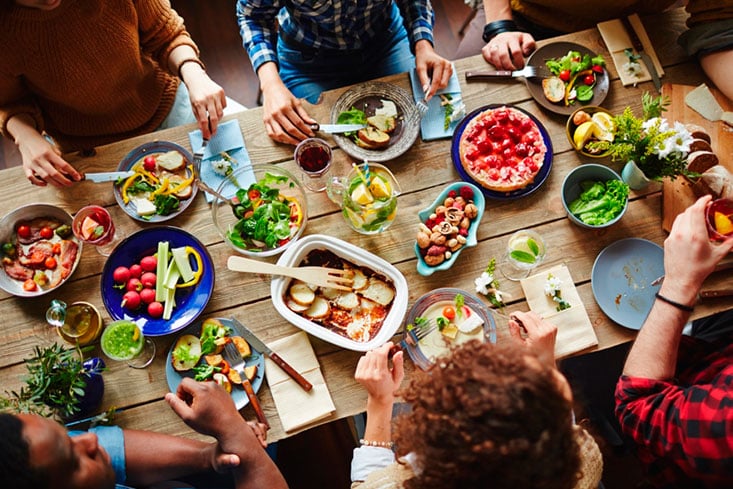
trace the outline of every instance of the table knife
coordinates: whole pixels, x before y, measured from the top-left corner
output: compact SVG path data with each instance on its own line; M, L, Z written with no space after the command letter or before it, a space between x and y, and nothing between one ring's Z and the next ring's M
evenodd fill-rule
M323 124L316 123L309 125L313 131L318 131L327 133L332 134L337 133L341 133L357 131L366 127L366 124Z
M623 16L621 19L624 26L631 40L633 48L643 61L647 68L657 92L661 92L661 82L655 66L650 56L644 51L644 47L633 26L627 17Z
M279 366L306 391L310 391L313 387L311 383L307 380L290 365L256 336L255 334L236 319L232 317L231 320L239 329L239 331L253 348L265 354Z
M84 179L91 181L95 183L112 182L116 181L119 179L125 179L135 174L135 171L132 170L128 171L104 172L100 172L84 173Z

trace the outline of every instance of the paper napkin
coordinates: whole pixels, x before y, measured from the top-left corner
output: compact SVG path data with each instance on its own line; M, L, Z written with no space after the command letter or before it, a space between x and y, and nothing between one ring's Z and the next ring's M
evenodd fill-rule
M306 333L302 331L293 335L280 339L268 344L271 349L277 353L314 386L310 392L305 391L276 364L266 357L266 376L284 431L289 432L301 428L330 416L335 412L335 407L324 379L316 356Z
M222 159L221 153L225 152L237 163L231 168L235 171L241 168L251 167L251 162L247 152L238 119L234 119L219 125L216 133L210 140L204 152L200 171L201 179L213 189L217 190L223 181L229 182L222 192L225 197L232 197L238 188L230 179L215 172L212 167L212 162ZM194 153L201 146L203 138L200 130L189 132L189 140ZM240 188L247 188L250 184L255 182L254 173L250 171L244 176L239 176L237 180ZM211 202L214 197L206 193L207 202Z
M631 40L621 20L616 19L599 23L597 25L610 53L624 87L630 85L651 80L651 76L644 62L640 58L638 62L642 71L636 74L631 74L623 66L629 61L623 50L633 48ZM638 14L632 14L628 18L641 42L645 51L650 57L660 78L664 75L664 71Z
M520 282L531 310L557 326L558 330L555 352L555 357L560 358L599 344L591 323L566 265L562 264L524 279ZM561 297L572 306L562 311L556 311L557 303L543 291L549 274L561 280Z
M461 117L451 123L446 130L444 124L445 118L445 109L441 104L440 94L449 94L452 98L451 103L456 107L462 103L461 90L455 67L453 67L453 72L446 88L439 90L428 102L428 110L422 119L421 124L421 136L424 141L437 139L451 137L455 128L460 121ZM415 69L410 72L411 85L415 101L422 101L424 97L424 93Z

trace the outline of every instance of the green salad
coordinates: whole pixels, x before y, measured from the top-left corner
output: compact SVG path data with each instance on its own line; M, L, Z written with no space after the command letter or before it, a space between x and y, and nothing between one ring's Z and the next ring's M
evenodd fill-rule
M579 197L567 205L570 212L583 222L592 226L603 225L617 217L623 210L627 202L629 187L623 182L619 180L610 180L605 182L601 181L585 181L580 184L582 191Z

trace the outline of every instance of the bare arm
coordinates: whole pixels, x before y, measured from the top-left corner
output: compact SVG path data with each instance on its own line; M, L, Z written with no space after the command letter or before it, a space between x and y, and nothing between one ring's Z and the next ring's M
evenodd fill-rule
M260 66L257 72L263 94L263 119L268 136L276 141L295 145L305 138L315 136L309 124L316 123L315 119L309 116L302 104L301 100L294 96L284 84L280 78L277 65L273 62L266 62Z
M481 52L485 60L499 69L511 70L520 68L524 66L524 57L529 55L537 47L531 34L517 31L499 33L485 45ZM512 20L512 13L509 0L483 0L487 24L500 20Z
M709 242L705 221L705 208L711 200L711 196L704 196L675 219L670 234L664 244L664 260L665 278L659 291L661 295L680 304L692 306L706 277L712 272L715 266L733 247L733 236L720 245ZM661 300L656 300L628 356L624 369L624 375L662 380L672 378L674 374L681 332L690 314Z
M706 74L716 86L719 89L724 93L729 100L733 100L733 48L715 52L705 55L700 58L700 62Z

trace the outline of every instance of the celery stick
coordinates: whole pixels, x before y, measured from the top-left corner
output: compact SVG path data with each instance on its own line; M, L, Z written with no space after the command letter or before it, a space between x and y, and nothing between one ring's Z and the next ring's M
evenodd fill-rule
M162 303L165 299L166 293L164 285L164 279L168 268L169 242L163 241L158 243L157 256L157 263L156 274L157 278L156 285L156 293L155 300Z
M171 318L173 308L175 304L175 293L176 289L175 288L166 288L166 294L163 315L163 319L168 320Z
M193 280L194 274L188 259L188 255L186 251L186 247L181 247L177 248L173 248L171 252L184 283Z
M175 260L171 260L165 278L164 285L166 289L171 289L175 290L176 285L181 275Z

